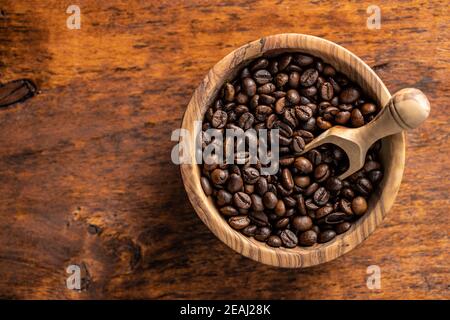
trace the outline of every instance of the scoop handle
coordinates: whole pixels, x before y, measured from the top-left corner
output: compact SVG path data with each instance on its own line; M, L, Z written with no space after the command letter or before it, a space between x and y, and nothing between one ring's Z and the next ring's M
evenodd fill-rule
M367 125L361 128L361 133L370 145L381 138L407 130L413 129L417 127L426 120L430 112L430 104L426 96L419 89L411 88L405 88L395 93L387 104L376 117L376 118Z

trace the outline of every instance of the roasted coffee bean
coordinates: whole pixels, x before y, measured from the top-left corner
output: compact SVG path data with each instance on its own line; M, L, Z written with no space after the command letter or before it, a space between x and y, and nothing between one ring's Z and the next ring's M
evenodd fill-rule
M253 194L255 186L252 184L245 184L244 187L244 192L250 195Z
M230 204L232 200L232 194L222 189L218 191L216 197L216 201L219 206L224 206Z
M289 80L289 76L287 74L283 73L278 73L274 80L275 85L280 88L284 87L288 82Z
M213 194L213 189L207 177L201 177L201 180L200 180L202 188L206 195L209 196Z
M308 199L305 201L305 205L308 210L312 210L314 211L319 209L319 206L318 205L314 203L313 199Z
M315 218L317 219L321 219L328 215L332 213L334 209L330 204L328 204L316 210L315 214Z
M332 224L330 225L338 224L344 222L345 218L346 218L346 214L342 212L334 212L328 215L324 218L324 222L327 224Z
M358 109L353 109L351 113L351 123L353 127L360 127L364 125L364 118L360 110Z
M294 181L291 173L289 169L285 168L282 171L282 173L281 182L284 188L289 189L287 190L293 189L294 185Z
M347 187L346 187L341 190L341 195L346 198L346 199L351 200L355 197L355 193L354 192L351 188Z
M348 104L354 103L360 96L360 91L353 87L348 87L341 91L339 98L341 103Z
M327 130L331 128L333 126L332 123L326 120L322 117L318 117L316 121L316 126L323 130Z
M224 87L224 98L225 100L230 102L234 100L235 96L235 90L234 86L230 83L226 83Z
M32 97L37 93L37 89L35 85L31 80L24 79L17 80L11 81L5 84L0 84L0 107L5 107L17 103L22 102Z
M377 110L377 108L375 104L371 103L364 103L361 107L361 111L362 115L366 116L375 113Z
M288 196L283 199L283 200L286 206L286 207L290 208L295 207L297 203L295 199L293 197L289 196Z
M313 195L319 188L319 184L315 182L313 182L308 186L304 192L304 195L308 197Z
M256 240L264 242L265 241L270 237L271 233L271 229L267 227L261 227L256 230L254 237Z
M254 115L249 112L246 112L240 116L238 123L238 126L244 130L247 130L252 127L253 124L255 119L254 120Z
M305 142L302 137L298 136L294 136L291 143L291 147L292 151L296 153L300 153L304 150L305 146Z
M325 184L326 189L332 192L337 192L341 189L343 185L341 180L339 178L335 177L330 177L326 182L326 186Z
M211 173L211 181L216 185L221 185L225 183L227 181L228 177L228 170L216 169Z
M321 85L320 90L320 94L322 99L327 101L332 99L334 94L334 92L332 84L328 82L325 82Z
M313 112L311 108L309 106L305 105L295 106L295 114L297 118L301 121L307 121L313 116Z
M279 71L282 71L287 68L290 63L291 63L292 59L292 55L290 54L284 54L286 55L282 55L278 60L278 65Z
M275 224L275 228L281 230L287 228L289 224L290 220L288 217L286 217L279 219Z
M281 166L289 166L293 164L295 159L296 158L292 157L288 156L289 157L284 157L279 160L280 167Z
M343 212L348 216L349 216L353 215L352 206L350 201L346 199L341 199L339 202L339 209Z
M273 93L276 89L276 88L275 84L271 83L267 83L259 87L258 88L257 90L258 94L269 94ZM278 98L276 97L278 96L274 95L275 98Z
M311 87L301 88L300 90L300 94L303 96L310 98L316 96L316 95L318 91L316 87L317 86L309 86Z
M300 78L300 73L296 71L294 71L289 74L288 84L290 87L295 89L296 88L299 86Z
M252 167L248 167L243 169L242 173L244 181L249 184L253 184L257 182L260 176L259 171L256 169Z
M307 210L304 198L301 194L297 196L297 208L299 212L301 215L305 215L307 214Z
M300 83L303 87L307 87L311 86L316 82L319 75L318 71L316 69L312 68L311 68L309 69L308 69L302 73L300 79Z
M233 229L240 230L246 228L250 223L250 219L246 216L234 216L229 218L228 222Z
M277 197L276 196L273 192L266 192L263 197L263 201L264 205L267 209L274 209L278 201Z
M236 208L243 209L248 209L250 208L252 203L251 198L249 195L243 192L238 192L233 195L233 202Z
M351 113L347 111L341 111L335 115L335 121L337 124L344 125L349 121L351 117Z
M256 93L257 87L255 82L252 78L248 77L247 77L242 80L242 89L245 94L250 97L253 97Z
M311 181L310 177L308 176L296 176L294 179L294 184L302 188L306 188L310 185Z
M318 239L318 243L324 243L328 242L333 239L336 235L336 232L333 230L326 230L322 232L318 235L317 241Z
M259 227L266 226L269 224L269 220L267 215L262 211L255 211L251 213L250 213L249 217L252 222Z
M302 128L304 130L310 131L312 132L316 130L316 119L312 117L311 118L306 121L307 122L302 123L301 129Z
M292 223L293 228L294 228L299 231L303 232L312 228L313 224L313 222L311 218L307 216L298 216L293 218Z
M271 235L267 240L267 244L272 247L280 247L282 244L281 238L280 237L276 235Z
M256 225L249 225L241 230L242 233L247 236L250 237L254 236L258 228Z
M322 161L322 157L321 153L317 150L312 150L307 153L307 156L311 163L315 165L315 166L319 165Z
M314 177L317 182L321 182L325 181L329 177L331 173L328 165L326 164L321 164L317 166L314 171Z
M238 215L238 210L232 206L225 206L221 208L219 210L223 215L228 216L234 216Z
M297 245L298 241L297 236L290 230L283 230L281 233L280 237L284 246L288 248L293 248Z
M335 230L337 234L341 234L349 230L351 226L351 223L349 222L343 222L339 224L338 223L335 227Z
M365 172L370 172L374 170L379 170L381 167L380 163L375 161L367 161L364 165L363 169L364 169Z
M359 216L364 214L367 210L368 206L366 201L364 197L359 196L355 198L354 198L351 204L352 211L357 215Z
M287 100L291 105L295 105L299 103L300 101L300 96L297 90L293 89L291 89L287 91L286 96L285 96Z
M372 192L373 188L372 184L369 179L363 178L359 178L356 183L355 186L355 190L365 196L369 195Z
M313 199L315 203L319 206L323 206L324 205L328 202L329 198L329 192L323 187L319 187L314 194Z
M226 123L227 123L228 117L227 113L221 110L217 110L213 115L211 121L212 126L215 128L219 129L225 127Z
M285 112L287 103L286 102L286 98L284 97L282 97L276 101L275 104L275 112L278 114L283 114Z
M267 68L269 65L269 60L265 58L258 58L253 64L250 70L253 71L253 72L258 70Z
M255 192L262 196L268 191L268 184L266 178L260 176L256 182L255 187Z
M313 170L313 166L312 164L307 158L303 157L299 157L295 159L294 166L298 169L300 173L308 174L312 172Z
M303 54L298 54L294 56L294 62L300 66L301 67L307 66L313 63L314 61L314 60L311 56Z
M300 234L299 239L298 238L300 245L305 246L311 246L317 243L317 233L311 229Z
M252 209L255 211L264 211L264 207L262 199L262 197L258 195L254 194L252 194L251 197Z
M243 181L240 175L235 174L231 174L228 180L227 185L227 190L232 193L234 193L240 191L243 187Z
M262 85L267 83L271 81L272 80L272 76L269 71L265 70L266 69L262 69L257 71L256 71L253 76L253 78L257 84Z
M298 123L297 118L296 120L295 112L293 108L289 108L291 109L287 109L283 115L283 121L293 128L297 127Z
M382 171L378 170L372 170L374 171L370 171L367 176L372 183L376 185L379 184L383 177L383 175Z
M280 217L285 215L286 211L286 209L285 204L283 200L278 200L276 205L274 209L275 214Z

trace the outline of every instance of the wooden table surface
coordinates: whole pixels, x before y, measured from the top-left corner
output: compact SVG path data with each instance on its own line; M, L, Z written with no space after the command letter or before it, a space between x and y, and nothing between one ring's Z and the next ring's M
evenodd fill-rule
M369 30L366 26L367 8L373 1L330 2L326 1L185 1L177 0L125 1L75 1L81 7L81 30L71 30L66 27L68 1L48 1L2 0L0 4L0 82L29 77L35 81L42 93L29 100L0 110L0 297L45 299L136 298L166 299L171 298L375 299L450 298L449 249L449 191L450 187L449 134L450 71L449 8L445 1L379 1L381 12L381 30ZM210 67L236 47L265 35L286 32L306 33L327 38L348 48L374 68L391 92L410 86L423 90L431 101L432 113L425 125L407 134L407 159L403 182L396 203L381 226L358 248L333 262L303 270L279 269L259 264L237 254L215 238L194 213L183 188L178 167L170 162L171 132L179 126L190 96ZM66 268L72 264L82 265L88 289L78 292L66 288ZM371 290L366 286L366 268L377 264L381 269L381 289Z

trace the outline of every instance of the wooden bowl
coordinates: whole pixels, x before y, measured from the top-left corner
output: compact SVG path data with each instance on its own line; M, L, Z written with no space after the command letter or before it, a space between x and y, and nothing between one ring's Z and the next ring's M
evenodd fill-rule
M181 164L181 172L184 185L191 203L200 218L217 237L234 250L249 258L266 264L280 267L299 268L317 265L335 259L353 249L369 236L381 222L393 204L401 183L405 160L405 134L398 134L382 139L381 160L384 167L384 177L379 187L370 198L368 211L346 232L326 244L317 244L309 248L297 247L292 249L271 247L266 244L245 236L231 228L218 211L211 198L206 196L200 184L200 167L196 164ZM304 52L321 58L361 86L364 92L377 101L381 106L385 106L391 96L386 87L374 71L359 58L348 50L332 42L314 36L299 34L279 34L262 38L242 46L226 56L211 69L193 94L183 119L182 127L193 132L194 120L203 120L203 115L216 97L224 82L233 79L242 68L253 60L263 55L268 56L284 52ZM192 163L195 163L193 150L191 150Z

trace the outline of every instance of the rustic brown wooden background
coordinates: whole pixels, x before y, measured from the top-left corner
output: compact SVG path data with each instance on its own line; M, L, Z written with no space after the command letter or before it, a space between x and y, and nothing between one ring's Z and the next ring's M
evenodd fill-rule
M49 298L66 299L113 298L276 298L321 299L450 298L449 249L449 191L450 187L449 134L450 71L449 8L446 1L379 1L382 17L382 30L366 29L367 7L375 1L353 1L340 4L330 1L183 1L179 0L137 1L49 1L1 0L0 5L0 79L1 83L24 77L34 79L42 93L24 103L0 110L0 298ZM391 92L409 86L420 88L428 95L432 105L431 117L422 127L408 134L407 161L403 183L395 205L384 222L364 244L345 256L328 264L300 271L271 268L242 257L217 240L195 215L183 189L178 168L170 162L171 131L179 126L191 94L211 66L234 48L262 36L284 32L310 33L342 44L361 57L376 70ZM66 267L71 264L85 265L90 283L86 291L75 292L65 288ZM373 264L380 265L382 274L382 289L371 291L366 286L366 268ZM66 9L72 3L81 7L81 30L68 30Z

